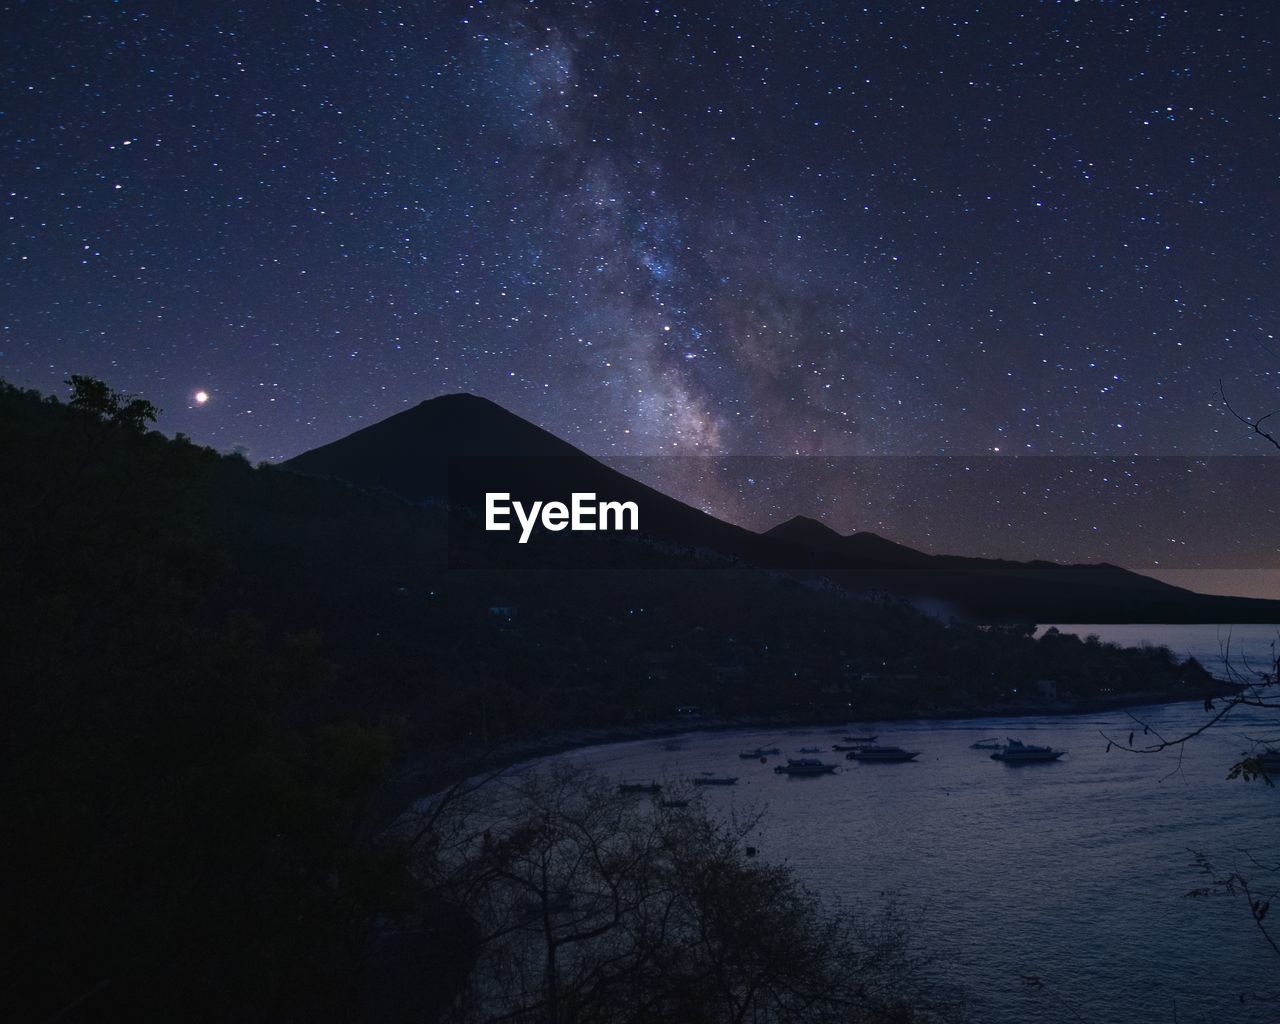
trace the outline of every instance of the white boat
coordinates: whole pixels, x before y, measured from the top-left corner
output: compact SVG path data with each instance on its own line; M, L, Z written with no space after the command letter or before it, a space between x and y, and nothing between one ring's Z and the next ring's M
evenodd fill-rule
M787 765L779 765L774 768L775 773L797 776L812 776L826 774L835 772L837 765L824 762L816 758L802 758L800 759L788 759Z
M846 759L867 762L901 763L913 760L920 755L920 751L909 751L897 746L868 745L854 750L846 754Z
M1054 761L1061 757L1066 752L1052 749L1051 747L1025 744L1015 739L1009 739L1006 745L1001 749L991 754L992 759L1013 763L1043 762Z

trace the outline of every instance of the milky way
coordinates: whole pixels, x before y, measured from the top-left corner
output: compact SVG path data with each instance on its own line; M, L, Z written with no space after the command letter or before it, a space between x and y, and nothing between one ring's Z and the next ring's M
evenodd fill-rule
M1241 407L1261 413L1277 403L1277 106L1274 14L1269 4L595 4L561 3L192 5L122 4L26 6L7 12L4 64L0 377L53 392L70 372L94 373L163 407L162 427L259 458L287 457L445 391L478 392L601 456L673 454L1260 454L1220 402L1218 380Z

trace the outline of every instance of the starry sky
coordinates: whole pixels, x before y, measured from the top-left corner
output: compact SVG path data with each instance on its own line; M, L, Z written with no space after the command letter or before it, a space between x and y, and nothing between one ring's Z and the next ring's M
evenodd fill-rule
M453 3L119 3L6 3L0 119L0 378L53 392L71 372L91 373L163 407L161 427L257 460L286 458L444 392L478 392L607 460L659 456L1229 456L1265 454L1265 447L1223 409L1217 387L1255 416L1279 405L1280 102L1275 65L1280 20L1269 0L1247 3ZM752 526L803 511L844 530L887 525L839 487L715 483L647 457L648 472L682 497ZM933 548L965 542L920 526L898 538ZM1119 530L1102 552L1121 562L1134 536ZM1090 528L1106 517L1073 501L1073 522Z

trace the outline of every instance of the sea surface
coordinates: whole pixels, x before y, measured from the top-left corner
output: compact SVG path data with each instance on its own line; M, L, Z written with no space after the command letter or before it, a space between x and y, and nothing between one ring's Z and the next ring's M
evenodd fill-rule
M838 728L741 733L705 732L583 749L564 757L622 781L661 781L674 788L701 771L740 776L736 786L700 788L700 797L717 814L763 809L765 814L751 841L769 861L789 864L834 914L874 914L892 904L938 975L968 987L976 1021L1099 1022L1198 1021L1260 1024L1280 1019L1280 1003L1240 1002L1241 993L1280 990L1280 960L1260 936L1242 896L1188 897L1207 881L1194 865L1193 851L1203 852L1224 872L1258 873L1250 858L1280 862L1280 787L1226 780L1228 768L1259 738L1280 739L1280 716L1244 709L1186 746L1147 756L1107 748L1108 740L1179 735L1204 723L1203 705L1191 703L1080 715L892 723L858 722ZM835 776L791 778L773 773L774 763L806 746L829 748L844 734L876 733L880 740L923 752L908 764L859 764L826 752L843 767ZM1109 627L1081 627L1109 639L1162 643L1206 658L1218 650L1217 627L1194 627ZM977 740L1009 736L1068 750L1060 762L1009 767L970 747ZM782 757L743 760L738 752L775 744ZM1247 626L1234 637L1252 636L1260 655L1270 641L1265 630Z

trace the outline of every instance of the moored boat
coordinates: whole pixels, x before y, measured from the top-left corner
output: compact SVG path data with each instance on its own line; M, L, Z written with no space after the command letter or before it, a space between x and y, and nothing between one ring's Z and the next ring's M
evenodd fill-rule
M691 780L694 785L701 786L722 786L735 785L739 777L717 776L709 774L704 774Z
M1003 748L991 754L991 759L1012 763L1048 762L1057 760L1067 752L1054 749L1050 747L1027 744L1015 739L1009 739Z
M780 754L780 749L775 746L770 748L758 748L752 751L743 751L739 753L739 757L743 759L753 759L768 756L775 756Z
M893 763L908 762L919 756L920 751L909 751L898 746L884 745L870 745L857 748L846 754L847 759L862 762L874 762Z
M635 782L621 782L618 787L620 793L632 793L655 794L659 793L662 788L661 784L654 782L645 783Z
M824 762L816 758L803 758L799 759L788 759L787 765L779 765L774 768L775 773L796 776L810 776L834 773L838 765Z

